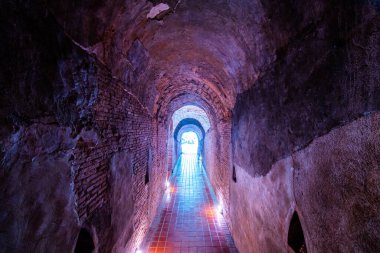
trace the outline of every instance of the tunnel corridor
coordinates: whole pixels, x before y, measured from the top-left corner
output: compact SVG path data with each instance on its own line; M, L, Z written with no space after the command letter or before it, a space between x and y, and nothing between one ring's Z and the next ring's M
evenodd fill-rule
M225 252L237 252L230 232L225 222L221 209L218 209L218 204L213 190L208 180L207 175L200 160L198 155L193 153L184 153L180 157L170 181L170 185L168 185L159 210L154 220L147 237L141 252L155 253L186 252L220 253Z
M59 0L2 0L0 11L0 253L51 252L79 253L214 252L266 253L313 253L380 252L380 0L164 0Z

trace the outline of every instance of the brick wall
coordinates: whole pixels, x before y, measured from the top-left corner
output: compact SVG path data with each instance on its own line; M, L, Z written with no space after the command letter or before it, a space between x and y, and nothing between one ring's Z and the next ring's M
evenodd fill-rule
M167 174L168 168L168 143L167 138L169 129L163 123L159 123L158 124L156 120L153 125L155 130L153 136L153 162L154 160L152 173L153 179L151 187L150 198L151 206L149 210L152 219L162 198L164 191L165 187L165 183L168 173Z
M231 122L229 118L228 120L218 122L218 124L213 123L209 131L207 133L204 142L204 163L210 181L213 187L218 200L223 207L223 214L226 219L226 221L230 226L229 208L230 210L230 185L232 181L231 148L230 149L231 137Z
M155 147L153 143L152 118L147 110L133 94L128 91L123 83L112 78L107 69L100 66L96 66L93 79L97 97L93 109L93 125L87 130L82 130L74 154L73 166L74 176L74 187L76 199L76 206L79 217L81 223L92 223L92 216L102 209L110 209L112 214L107 222L112 225L112 231L107 234L99 235L100 241L111 235L113 243L98 246L103 249L108 249L112 247L115 252L133 252L140 244L152 220L162 194L159 188L164 185L166 174L160 168L165 165L161 162L154 166L153 159ZM110 169L111 159L119 154L125 154L128 158L126 164L120 164L113 169L118 170L131 170L130 188L114 189L116 180L112 178ZM122 190L132 191L132 202L124 203L115 203L115 196L124 196ZM126 224L121 219L128 219L133 225ZM116 210L125 208L125 213L121 210ZM129 213L128 217L123 216Z

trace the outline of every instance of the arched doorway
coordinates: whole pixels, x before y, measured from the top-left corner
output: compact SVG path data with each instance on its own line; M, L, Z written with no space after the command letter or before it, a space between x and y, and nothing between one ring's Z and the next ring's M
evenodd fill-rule
M183 134L192 132L192 133L196 135L192 137L194 142L197 142L197 149L196 153L201 161L204 154L203 152L205 133L203 126L199 121L193 118L186 118L178 122L174 130L170 141L172 142L171 148L172 148L171 152L171 156L173 161L172 168L173 169L179 161L181 154L183 153L182 148L182 144L185 140L181 137L185 136L189 137L188 134L185 135ZM184 145L185 149L189 147L195 147L190 145L187 141Z
M198 154L198 150L199 142L198 137L196 133L192 131L188 131L183 133L180 139L181 141L181 153L187 155L194 155Z

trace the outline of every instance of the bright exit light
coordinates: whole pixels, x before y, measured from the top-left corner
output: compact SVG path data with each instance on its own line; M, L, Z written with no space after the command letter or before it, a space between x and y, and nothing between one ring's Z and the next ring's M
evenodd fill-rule
M198 136L193 132L186 132L182 134L181 139L181 147L182 153L187 154L196 154L198 151Z
M169 188L170 187L170 183L171 182L167 181L165 183L166 188Z

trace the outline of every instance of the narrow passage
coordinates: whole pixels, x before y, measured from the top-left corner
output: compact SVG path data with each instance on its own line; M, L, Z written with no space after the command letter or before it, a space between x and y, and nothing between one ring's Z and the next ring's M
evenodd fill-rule
M183 252L190 253L200 252L204 253L237 252L230 233L223 217L217 210L216 205L213 200L214 193L208 182L207 176L196 154L182 154L177 164L171 183L164 196L163 202L145 243L145 248L144 252L155 253Z

